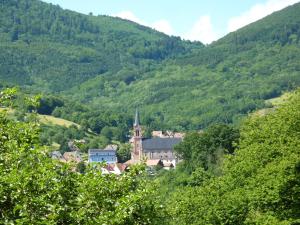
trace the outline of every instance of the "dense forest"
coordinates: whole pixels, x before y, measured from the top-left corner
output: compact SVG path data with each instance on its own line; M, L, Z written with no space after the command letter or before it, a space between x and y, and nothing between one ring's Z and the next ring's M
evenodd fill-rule
M295 225L300 223L300 138L300 3L286 8L226 36L206 46L201 43L182 40L178 37L168 36L152 29L123 19L108 16L79 14L38 0L0 0L0 213L0 224L188 224L234 224ZM158 167L153 175L148 174L144 164L133 166L120 176L112 174L104 176L101 172L102 165L62 163L48 157L54 149L63 152L70 150L69 141L85 140L78 148L85 154L89 148L102 148L111 143L118 145L118 162L126 162L130 157L130 145L126 144L131 134L134 112L137 108L140 112L144 137L149 137L152 130L164 130L183 131L186 135L183 141L175 147L175 152L182 161L173 170L167 171ZM274 105L272 99L290 91L286 101L279 105ZM54 119L65 119L69 125L42 121L43 116ZM260 108L269 113L258 113Z
M299 181L300 171L299 137L300 129L300 96L299 91L283 105L273 113L266 116L250 116L241 126L239 131L221 126L210 128L202 135L192 134L176 149L188 163L179 170L175 170L173 176L164 176L168 179L160 179L164 183L162 190L166 189L169 196L167 200L168 212L170 212L170 224L283 224L298 224L300 217L300 185ZM234 141L234 145L228 145L227 141ZM189 171L193 166L193 173Z
M6 112L0 112L0 138L1 144L0 153L0 222L4 224L167 224L269 224L295 225L299 223L300 217L300 182L299 126L300 116L300 94L298 90L282 105L273 112L265 116L250 116L238 129L226 124L213 125L201 133L190 133L175 149L184 161L173 171L160 171L159 176L149 178L142 165L133 167L126 173L120 176L114 174L104 175L94 166L88 166L82 171L74 164L61 163L48 157L48 150L39 144L39 125L35 119L36 115L35 111L23 122L8 119ZM1 106L6 106L12 101L14 93L8 90L1 94Z
M140 108L142 123L150 129L194 130L204 128L215 122L238 123L243 116L256 109L266 107L265 100L279 96L284 91L291 90L299 85L299 56L300 18L299 14L300 4L296 4L228 35L208 46L195 42L182 41L179 37L171 37L129 21L106 16L85 15L61 9L60 7L34 0L1 0L0 39L1 43L0 59L1 57L0 78L2 86L17 85L29 92L51 94L69 101L68 108L60 105L50 113L89 127L99 133L104 126L96 126L86 118L97 120L98 115L103 114L132 117L135 107Z

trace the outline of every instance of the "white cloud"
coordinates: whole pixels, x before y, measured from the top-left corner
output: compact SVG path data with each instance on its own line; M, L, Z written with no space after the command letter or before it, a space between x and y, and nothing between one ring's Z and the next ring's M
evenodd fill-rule
M113 15L113 16L132 21L140 24L146 26L150 27L156 30L164 33L168 35L173 35L174 33L173 29L171 25L168 20L163 19L156 21L152 23L148 23L142 20L136 16L130 11L123 11L118 13Z
M191 30L187 32L184 36L184 39L187 39L193 41L200 41L205 44L209 44L213 41L217 39L217 35L213 28L213 25L212 25L210 16L206 15L207 16L201 16L198 21L194 24Z
M252 7L247 11L243 13L239 16L231 18L228 22L228 32L231 32L236 30L247 25L260 19L274 12L282 9L288 6L296 3L300 1L298 0L267 0L267 2L262 4L257 4Z
M151 24L151 27L157 30L158 31L162 32L169 35L173 35L174 33L173 29L169 22L166 20L162 19L162 20L157 21Z
M196 41L200 41L205 44L209 44L224 35L223 31L216 32L211 21L211 17L208 15L201 16L188 31L184 34L180 34L176 33L168 20L162 19L152 22L146 22L137 17L135 14L130 11L123 11L116 14L112 16L114 16L133 21L142 25L150 27L164 33L168 35L177 35L187 40ZM288 6L296 3L300 1L300 0L266 0L266 2L252 6L249 10L244 12L240 15L229 19L227 25L227 32L231 32L243 27L264 17L274 12L282 9Z
M215 33L212 25L210 16L203 16L199 18L199 19L187 33L183 35L179 35L181 36L185 39L193 41L200 41L203 43L208 44L217 39L217 37L216 33ZM169 21L164 19L158 20L151 23L148 23L144 21L139 18L133 13L130 11L123 11L113 15L114 16L129 20L140 24L146 26L150 27L156 30L164 33L168 35L178 35L180 34L176 34Z
M141 25L145 25L145 23L137 17L130 11L124 11L120 12L116 14L112 15L114 16L117 17L124 19L125 19L141 24Z

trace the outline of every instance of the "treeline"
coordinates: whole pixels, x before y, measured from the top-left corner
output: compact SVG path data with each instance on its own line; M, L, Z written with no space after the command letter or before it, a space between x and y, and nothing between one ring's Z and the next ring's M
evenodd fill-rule
M153 30L125 20L103 16L89 16L73 12L35 0L3 1L1 10L0 35L1 46L0 57L0 84L16 84L31 92L51 94L68 99L73 104L58 107L51 113L57 116L69 119L90 128L93 132L101 133L102 129L109 130L109 136L121 137L123 141L128 120L135 108L140 108L142 123L151 129L174 130L182 131L203 129L214 123L231 123L238 124L245 115L257 109L267 107L265 100L279 96L285 91L293 90L300 85L299 73L300 69L299 34L299 10L300 4L296 4L233 33L205 47L201 44L183 41L176 37L169 37ZM112 120L116 121L123 135L116 134ZM100 114L117 115L118 118L101 118ZM11 39L14 30L18 31L17 39Z
M75 140L85 140L85 145L80 146L81 152L87 152L88 149L95 148L103 148L109 144L116 143L123 148L123 144L128 141L133 122L133 115L128 116L126 113L116 113L103 109L90 108L72 101L52 95L38 95L34 97L30 94L15 88L12 91L15 93L13 102L11 106L15 109L12 115L16 120L22 121L26 121L28 116L31 112L35 112L41 115L47 115L65 119L75 123L75 124L66 126L63 124L51 124L51 122L41 125L40 141L42 145L52 146L54 144L59 144L59 149L62 153L70 150L69 143ZM37 104L32 104L32 102L27 100L31 98L35 98Z
M38 119L40 122L40 143L54 150L58 150L62 153L72 150L70 144L77 140L81 140L85 142L78 147L82 153L87 153L88 149L103 148L110 144L114 144L118 145L118 149L117 154L119 162L124 162L130 159L130 147L127 143L132 134L132 130L135 108L128 113L122 112L116 112L106 109L86 106L65 98L62 98L57 95L33 95L29 92L23 89L17 88L12 88L13 100L11 103L6 105L6 108L13 108L9 114L10 118L19 121L27 121L31 112L38 113ZM150 137L154 128L160 128L160 120L153 120L152 117L146 117L143 126L143 137ZM30 99L36 99L34 104ZM3 86L2 91L7 90ZM44 115L51 116L43 118ZM63 119L68 121L59 121Z
M202 133L195 133L188 135L185 139L176 149L177 153L185 160L175 171L165 172L157 179L162 188L157 192L161 193L161 197L166 204L169 215L169 224L283 224L298 224L300 219L300 203L299 194L300 190L299 175L300 156L299 149L300 94L298 90L288 101L274 112L266 116L251 116L242 124L239 131L225 125L214 125Z
M25 224L35 224L39 223L48 224L125 224L159 224L161 221L161 209L153 195L153 191L145 181L142 172L141 167L133 168L127 173L119 177L114 175L102 176L100 168L91 167L86 169L84 174L75 171L75 165L69 164L62 164L48 157L48 152L38 144L38 128L36 122L17 122L13 120L8 120L4 112L0 112L0 119L1 134L0 165L0 224L14 223ZM1 94L1 105L6 97L9 97L8 93Z
M299 75L300 69L299 47L300 41L299 17L300 3L272 15L233 33L210 45L187 54L168 59L160 65L153 65L147 69L138 70L128 67L108 77L97 78L79 85L83 93L75 93L76 99L89 99L92 104L96 105L105 104L113 110L122 110L139 106L145 124L150 119L156 121L153 127L160 123L161 129L184 130L191 130L202 129L215 122L224 123L239 123L242 117L259 108L269 107L265 100L280 96L282 92L292 90L300 85ZM129 103L124 105L124 101Z
M55 92L68 90L72 87L106 72L111 73L116 73L125 66L130 65L138 68L140 64L154 64L164 59L189 52L192 47L202 47L202 45L182 41L177 37L171 37L131 22L106 16L89 16L63 9L59 7L36 0L1 0L0 29L1 52L0 56L2 64L0 72L3 81L21 85L29 85L39 90Z
M96 166L87 167L84 173L77 172L74 164L62 164L49 158L47 150L39 145L39 130L33 116L31 120L23 122L8 119L4 111L0 113L1 138L0 189L0 219L1 223L87 224L91 223L98 224L108 223L113 224L271 224L293 225L298 223L300 218L300 203L299 194L300 190L299 175L300 156L299 151L300 94L298 90L289 100L271 114L264 116L250 116L239 129L225 124L214 125L200 133L189 133L184 141L176 147L177 153L183 158L183 162L174 170L163 172L155 179L143 176L142 167L132 167L130 171L120 176L110 175L103 176ZM7 106L13 99L12 92L6 91L1 93L1 105Z

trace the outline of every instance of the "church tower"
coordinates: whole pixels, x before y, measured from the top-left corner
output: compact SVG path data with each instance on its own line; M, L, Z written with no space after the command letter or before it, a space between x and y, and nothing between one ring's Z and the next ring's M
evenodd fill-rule
M133 147L131 155L131 159L135 161L139 161L142 160L142 155L143 157L142 150L142 132L141 127L139 123L139 114L137 109L136 108L135 120L133 126L134 133L133 138Z

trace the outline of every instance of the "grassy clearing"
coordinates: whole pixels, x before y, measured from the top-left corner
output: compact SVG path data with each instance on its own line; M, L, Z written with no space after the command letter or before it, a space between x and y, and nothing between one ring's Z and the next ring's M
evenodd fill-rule
M281 105L287 101L292 95L292 92L287 92L278 97L266 100L265 103L271 107L267 108L264 108L256 111L252 113L252 115L257 116L264 116L275 111L276 107L280 106Z
M274 111L275 110L274 106L273 108L265 108L258 110L256 110L256 111L252 113L252 115L257 116L264 116Z
M2 107L0 107L0 112L4 112L5 110L8 114L12 114L14 111L13 109Z
M78 127L76 128L80 128L80 125L79 125L75 123L64 119L58 118L52 116L46 115L38 115L39 120L40 122L45 124L56 125L68 127L73 126L71 125Z
M80 128L80 125L75 123L74 122L59 118L48 115L42 115L38 114L38 118L40 122L41 123L49 125L57 125L62 126L69 127L73 125L77 127L78 128ZM14 115L12 114L16 111L13 109L2 107L0 107L0 112L2 112L6 111L9 115Z
M292 95L292 93L291 92L287 92L285 93L280 96L275 98L269 99L265 101L267 104L271 104L273 106L278 106L282 104L288 100Z

